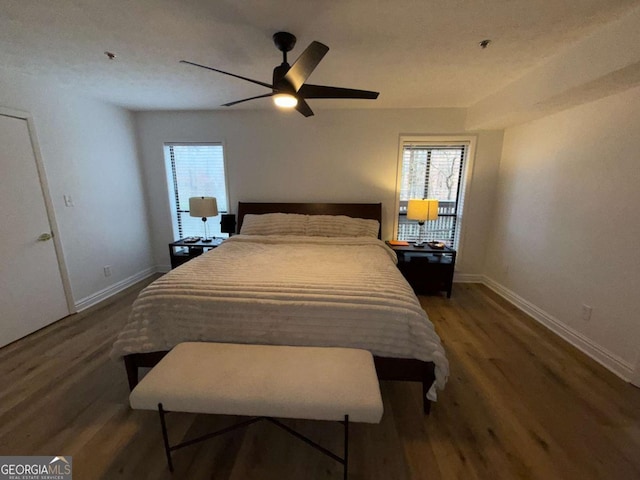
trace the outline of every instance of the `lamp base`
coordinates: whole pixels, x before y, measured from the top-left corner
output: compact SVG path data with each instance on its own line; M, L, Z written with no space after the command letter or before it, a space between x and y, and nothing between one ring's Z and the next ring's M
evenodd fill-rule
M204 232L204 236L201 241L203 243L208 243L212 242L213 239L208 237L207 220L207 218L206 217L202 217Z
M425 243L421 241L419 242L414 242L414 248L425 248Z

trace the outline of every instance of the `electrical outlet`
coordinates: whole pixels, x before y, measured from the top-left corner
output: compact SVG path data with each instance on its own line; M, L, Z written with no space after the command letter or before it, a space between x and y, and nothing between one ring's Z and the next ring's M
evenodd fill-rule
M582 320L586 322L590 320L591 318L593 308L589 305L583 304L582 307Z
M107 277L111 276L111 266L109 265L105 266L104 267L104 276Z
M66 207L74 207L74 205L72 197L69 195L64 195L64 203Z

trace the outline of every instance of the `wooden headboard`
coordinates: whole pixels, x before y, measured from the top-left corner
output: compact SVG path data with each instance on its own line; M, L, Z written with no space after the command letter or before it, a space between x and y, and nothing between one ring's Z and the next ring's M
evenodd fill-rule
M294 213L312 215L344 215L356 218L373 219L378 221L381 226L382 208L382 203L276 203L238 202L238 213L237 232L240 232L243 221L244 215L249 214L282 213ZM379 229L378 238L380 238L381 233Z

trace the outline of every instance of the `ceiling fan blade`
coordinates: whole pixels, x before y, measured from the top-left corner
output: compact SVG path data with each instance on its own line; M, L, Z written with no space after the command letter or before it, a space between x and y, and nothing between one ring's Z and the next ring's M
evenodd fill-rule
M379 92L345 88L319 85L303 84L298 91L299 95L304 98L326 98L359 99L377 99Z
M310 107L305 100L299 97L298 98L298 102L295 108L300 113L306 117L309 117L314 115L314 114Z
M274 92L272 92L267 94L251 97L240 100L231 102L221 105L224 106L231 106L244 102L256 99L262 98L269 97L274 95Z
M240 79L256 84L272 89L273 87L272 85L256 80L241 76L207 66L199 64L184 60L180 60L180 63L183 63L191 65L210 70Z
M287 72L284 78L294 89L297 92L319 63L329 50L329 47L317 41L313 41L298 58Z

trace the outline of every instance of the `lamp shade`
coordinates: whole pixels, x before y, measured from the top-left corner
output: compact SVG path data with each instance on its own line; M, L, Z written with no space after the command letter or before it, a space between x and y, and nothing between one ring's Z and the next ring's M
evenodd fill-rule
M199 217L203 218L217 216L218 214L217 203L216 198L212 197L190 197L189 200L189 212L191 217Z
M407 220L415 220L419 222L424 222L428 220L434 220L438 218L438 200L434 199L409 199L407 205Z

